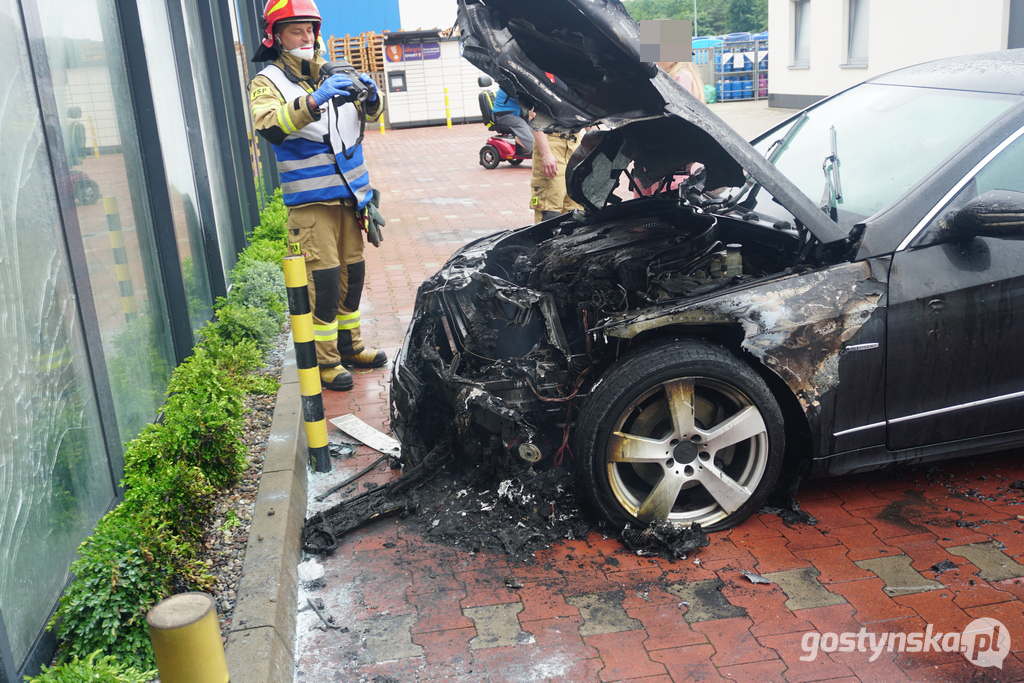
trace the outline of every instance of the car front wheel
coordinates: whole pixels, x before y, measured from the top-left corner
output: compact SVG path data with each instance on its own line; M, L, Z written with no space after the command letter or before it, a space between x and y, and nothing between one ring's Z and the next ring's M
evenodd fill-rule
M643 347L608 371L583 403L576 439L585 493L597 510L616 527L644 525L663 520L686 526L698 522L704 530L713 531L734 527L760 508L779 476L784 452L783 420L778 404L760 376L723 347L697 340L673 340Z

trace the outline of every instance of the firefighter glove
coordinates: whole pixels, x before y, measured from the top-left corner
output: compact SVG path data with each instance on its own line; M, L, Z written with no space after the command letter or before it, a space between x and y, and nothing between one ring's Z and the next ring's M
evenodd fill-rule
M360 73L358 79L367 87L369 94L367 97L367 102L375 102L378 98L377 86L372 77L365 73Z
M350 92L345 88L350 88L353 84L352 80L346 76L339 74L333 74L324 81L317 90L312 93L312 97L318 106L321 106L332 98L339 95L346 98L351 97Z
M378 190L374 188L371 200L366 205L358 214L360 223L367 233L367 239L373 246L378 247L384 239L381 229L387 223L378 210L380 199L380 194Z

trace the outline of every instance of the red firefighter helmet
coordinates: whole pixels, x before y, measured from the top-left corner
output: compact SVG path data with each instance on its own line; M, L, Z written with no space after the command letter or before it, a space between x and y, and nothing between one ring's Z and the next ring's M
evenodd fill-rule
M317 7L313 0L268 0L264 11L265 37L261 44L270 49L274 46L274 37L275 27L280 23L290 23L298 21L309 21L313 23L316 36L318 39L321 22L321 16Z

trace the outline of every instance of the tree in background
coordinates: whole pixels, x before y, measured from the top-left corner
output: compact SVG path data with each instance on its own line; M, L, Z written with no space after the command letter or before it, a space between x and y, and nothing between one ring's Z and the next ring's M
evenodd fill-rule
M697 11L696 22L698 32L702 35L719 35L742 31L759 32L767 29L767 0L697 0ZM624 0L624 6L635 20L664 19L694 20L694 0Z
M729 0L728 10L726 14L729 32L759 32L767 30L767 0Z

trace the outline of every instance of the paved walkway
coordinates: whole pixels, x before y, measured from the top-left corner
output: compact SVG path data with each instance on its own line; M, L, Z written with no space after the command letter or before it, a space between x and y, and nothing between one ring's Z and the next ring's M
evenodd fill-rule
M297 613L296 682L340 681L482 683L625 681L664 683L691 681L1024 681L1024 470L1019 453L921 468L898 476L880 473L804 484L797 497L802 507L818 519L818 525L786 524L776 515L758 514L734 530L712 535L711 544L691 559L675 562L635 556L616 541L594 534L584 541L565 541L538 553L534 564L518 565L499 555L460 552L424 541L392 517L345 536L336 553L324 561L327 587L300 593L300 603L315 596L345 629L322 632L311 609ZM459 245L486 233L527 224L529 164L484 171L475 158L487 135L482 125L367 133L366 149L373 176L384 195L385 243L379 250L368 247L368 282L362 309L366 338L394 355L411 317L416 288ZM388 431L388 369L358 372L353 392L324 394L329 419L351 412L380 430ZM954 646L974 644L978 661L988 661L984 638L959 635L972 621L997 618L1011 642L1001 669L973 664ZM310 510L328 507L340 498L317 504L311 498L372 462L377 454L362 446L354 459L336 460L333 473L310 476ZM714 109L725 118L735 116L749 137L782 116L758 103L723 103ZM382 466L364 481L386 482L393 474ZM919 653L900 643L924 632ZM743 570L766 579L753 583Z

